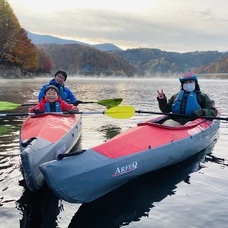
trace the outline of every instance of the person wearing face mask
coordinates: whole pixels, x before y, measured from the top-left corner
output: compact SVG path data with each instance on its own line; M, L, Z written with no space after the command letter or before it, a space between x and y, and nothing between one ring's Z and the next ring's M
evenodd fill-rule
M179 80L181 84L181 88L179 92L171 97L167 102L166 96L163 92L163 90L157 91L158 93L157 98L160 110L164 113L172 112L174 114L183 114L189 116L189 118L177 116L173 115L171 119L166 120L164 123L165 125L174 126L183 125L188 122L196 119L202 116L217 116L217 111L215 107L214 108L214 103L207 94L201 92L200 87L198 83L198 77L192 72L188 72L183 74Z

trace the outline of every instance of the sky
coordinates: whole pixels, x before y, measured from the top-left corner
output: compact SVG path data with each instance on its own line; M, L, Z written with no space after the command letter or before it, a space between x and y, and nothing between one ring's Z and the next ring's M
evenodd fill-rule
M45 35L50 35L66 39L74 40L90 44L111 43L125 50L135 48L156 48L165 51L183 52L202 51L228 51L228 1L226 0L136 0L58 0L8 0L9 3L20 23L21 27L33 33Z

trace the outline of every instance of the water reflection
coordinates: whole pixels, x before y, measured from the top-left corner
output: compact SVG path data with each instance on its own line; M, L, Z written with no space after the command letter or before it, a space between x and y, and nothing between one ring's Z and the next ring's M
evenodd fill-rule
M62 210L63 206L61 202L45 184L39 191L34 193L34 192L29 191L24 185L25 188L24 192L19 200L17 200L16 205L17 209L21 211L22 213L22 218L20 221L20 228L34 228L43 227L54 228L58 227L57 224L57 217L61 210ZM21 182L22 186L23 185L25 183Z
M182 164L168 168L158 172L144 176L128 184L104 197L97 200L89 204L83 204L77 212L73 211L75 214L71 221L66 218L61 220L62 227L97 227L101 228L105 227L119 227L141 219L139 226L144 227L149 220L145 219L146 216L153 216L157 212L153 208L156 202L164 201L170 195L174 195L177 190L183 191L182 186L177 184L184 180L188 184L192 181L190 173L199 170L203 164L204 154L202 153L202 158L198 155ZM56 198L48 188L43 188L40 192L32 193L25 189L22 195L21 191L22 187L18 185L18 180L22 179L21 173L18 167L20 162L19 151L19 131L24 118L22 117L10 117L6 118L0 118L0 126L9 126L9 132L0 135L0 183L1 193L0 202L1 214L0 218L1 222L9 221L9 227L18 227L18 218L21 218L21 227L45 227L44 224L51 227L57 227L57 215L62 208L62 202ZM168 97L171 96L178 86L178 80L152 80L146 81L125 80L115 81L115 83L108 83L102 80L74 79L69 79L69 85L80 100L97 100L118 97L124 97L123 105L133 104L137 110L145 110L158 111L156 96L156 89L164 87ZM143 119L142 115L136 115L130 119L125 121L117 121L114 119L99 116L83 115L83 149L96 145L105 139L109 139L120 131L113 123L117 123L123 130ZM33 80L23 80L19 81L15 80L5 81L0 83L0 94L1 100L9 101L17 103L33 103L37 101L37 94L41 85L45 82L50 81L47 79ZM208 171L215 176L216 180L209 185L210 189L226 189L227 183L225 180L227 169L220 169L227 166L227 158L226 154L227 142L226 141L228 125L222 122L220 131L222 136L215 148L215 153L210 155L206 155L205 162L214 163L219 163ZM227 106L223 105L227 103L227 80L219 81L220 80L213 81L201 81L201 85L210 93L221 113L228 113ZM213 210L215 217L209 215L212 226L222 227L226 220L226 207L225 202L215 203ZM102 110L103 107L93 104L80 106L80 111L89 111ZM210 194L210 198L214 198L218 202L227 196L224 191L224 195L219 194L216 190ZM27 112L29 107L19 108L9 112ZM190 215L177 213L183 220L187 220ZM199 207L211 207L204 200L205 204L200 202ZM203 196L204 198L205 190L197 196L200 201ZM68 216L72 217L72 210L63 212ZM14 203L15 199L19 199L16 210ZM186 203L190 202L192 197L186 198ZM201 221L208 221L208 217L203 217ZM219 154L221 158L215 157L213 154ZM163 212L169 214L169 208ZM185 210L185 205L179 208ZM74 152L78 149L74 147ZM192 196L190 191L188 196ZM167 222L171 222L167 217ZM223 93L223 99L220 98ZM217 222L220 218L221 222ZM215 224L212 220L216 220Z
M5 134L9 133L13 131L11 126L5 125L1 125L0 123L0 136L3 135L7 135Z
M0 151L0 180L1 188L2 192L4 192L12 185L12 181L10 181L10 177L18 174L14 174L17 169L18 169L18 161L19 153L18 149L19 141L19 135L20 127L22 122L20 119L8 118L6 120L0 118L0 130L1 128L0 137L0 146L1 144ZM2 196L2 202L4 202L8 201L5 197L3 193Z
M115 125L105 125L107 126L103 126L99 129L99 133L100 131L106 140L107 140L112 138L117 135L121 133L122 129L122 128Z
M227 162L226 164L226 159L217 157L212 154L209 154L207 157L206 161L208 161L219 164L224 166L228 166Z
M98 199L90 203L82 204L79 209L75 214L68 228L78 227L87 228L93 227L94 228L99 228L104 227L115 228L129 224L133 221L138 221L143 217L147 216L153 207L155 202L159 202L166 198L167 196L174 195L177 184L183 181L190 184L190 174L197 171L202 168L201 163L204 161L208 161L206 155L212 152L214 144L213 144L198 154L183 162L178 164L143 176L121 187Z
M63 210L63 205L61 200L55 196L55 194L45 185L37 192L33 192L29 191L23 179L19 183L24 187L24 191L21 197L16 201L17 209L22 212L22 218L20 221L20 228L27 228L46 227L51 228L58 227L58 223L57 218L58 214ZM107 140L117 135L121 130L121 128L109 125L101 127L101 130ZM82 137L80 137L78 141L71 151L72 152L78 151L82 149L81 146Z
M82 204L71 220L68 228L74 227L81 228L99 228L104 227L115 228L127 225L134 221L140 221L142 217L147 217L154 206L154 203L164 200L167 196L174 195L177 187L177 184L183 181L186 183L190 184L190 174L204 167L203 162L214 162L220 164L223 159L218 158L211 154L215 143L189 159L178 164L143 176L121 187L98 199L90 203ZM24 185L24 191L21 197L17 202L17 209L22 212L22 218L20 221L20 228L35 227L58 227L57 217L63 209L62 201L56 197L54 193L45 185L40 191L33 193L28 190L22 180L21 184ZM109 135L108 132L113 132L111 127L105 126L101 128ZM81 137L79 141L75 146L74 151L80 150L81 146Z
M0 118L0 137L4 135L9 134L13 135L13 133L14 133L20 129L22 122L21 118L13 117L3 117L5 118ZM4 142L5 144L5 141Z

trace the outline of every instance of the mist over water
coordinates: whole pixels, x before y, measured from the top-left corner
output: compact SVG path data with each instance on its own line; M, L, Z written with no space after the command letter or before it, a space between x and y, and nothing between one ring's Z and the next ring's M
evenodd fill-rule
M0 118L0 126L5 129L0 128L0 209L1 214L0 221L6 228L25 227L70 227L95 228L140 227L147 228L154 227L158 228L175 227L227 227L228 179L228 154L227 150L228 128L228 122L221 122L219 138L215 144L193 157L179 164L144 176L88 204L71 204L58 199L46 185L38 193L31 193L25 188L21 172L19 150L19 134L24 117ZM132 105L139 110L160 112L157 103L157 90L163 89L168 98L179 90L180 86L178 79L166 79L162 78L150 79L93 79L69 78L66 83L76 95L79 100L86 101L95 101L112 98L123 98L122 105ZM83 129L81 138L75 149L79 148L86 149L99 144L119 133L135 125L139 122L156 116L155 115L137 114L129 119L115 119L101 115L83 115ZM22 104L36 102L39 88L43 83L48 82L48 78L41 79L17 80L0 80L0 94L1 100ZM214 101L223 118L228 116L228 98L227 94L228 80L210 79L212 80L200 79L199 81L202 92L207 93ZM96 104L80 104L80 111L98 111L105 110L103 106ZM20 107L9 112L27 112L29 107Z

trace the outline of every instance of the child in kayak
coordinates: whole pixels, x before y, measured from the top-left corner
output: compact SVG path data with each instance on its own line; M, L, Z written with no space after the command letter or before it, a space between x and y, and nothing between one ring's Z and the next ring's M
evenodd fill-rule
M72 104L69 104L64 101L60 96L58 88L52 85L50 85L45 89L43 98L42 99L38 104L32 107L29 111L31 113L40 114L46 112L60 112L69 111L73 113L77 113L79 110L77 107Z
M41 101L44 95L44 93L46 89L49 85L53 85L57 87L58 88L60 97L64 100L64 101L73 103L76 105L77 105L77 101L76 97L68 87L66 87L64 83L67 79L67 74L65 71L59 70L55 73L53 80L52 78L48 84L44 84L41 88L38 95L38 101Z

